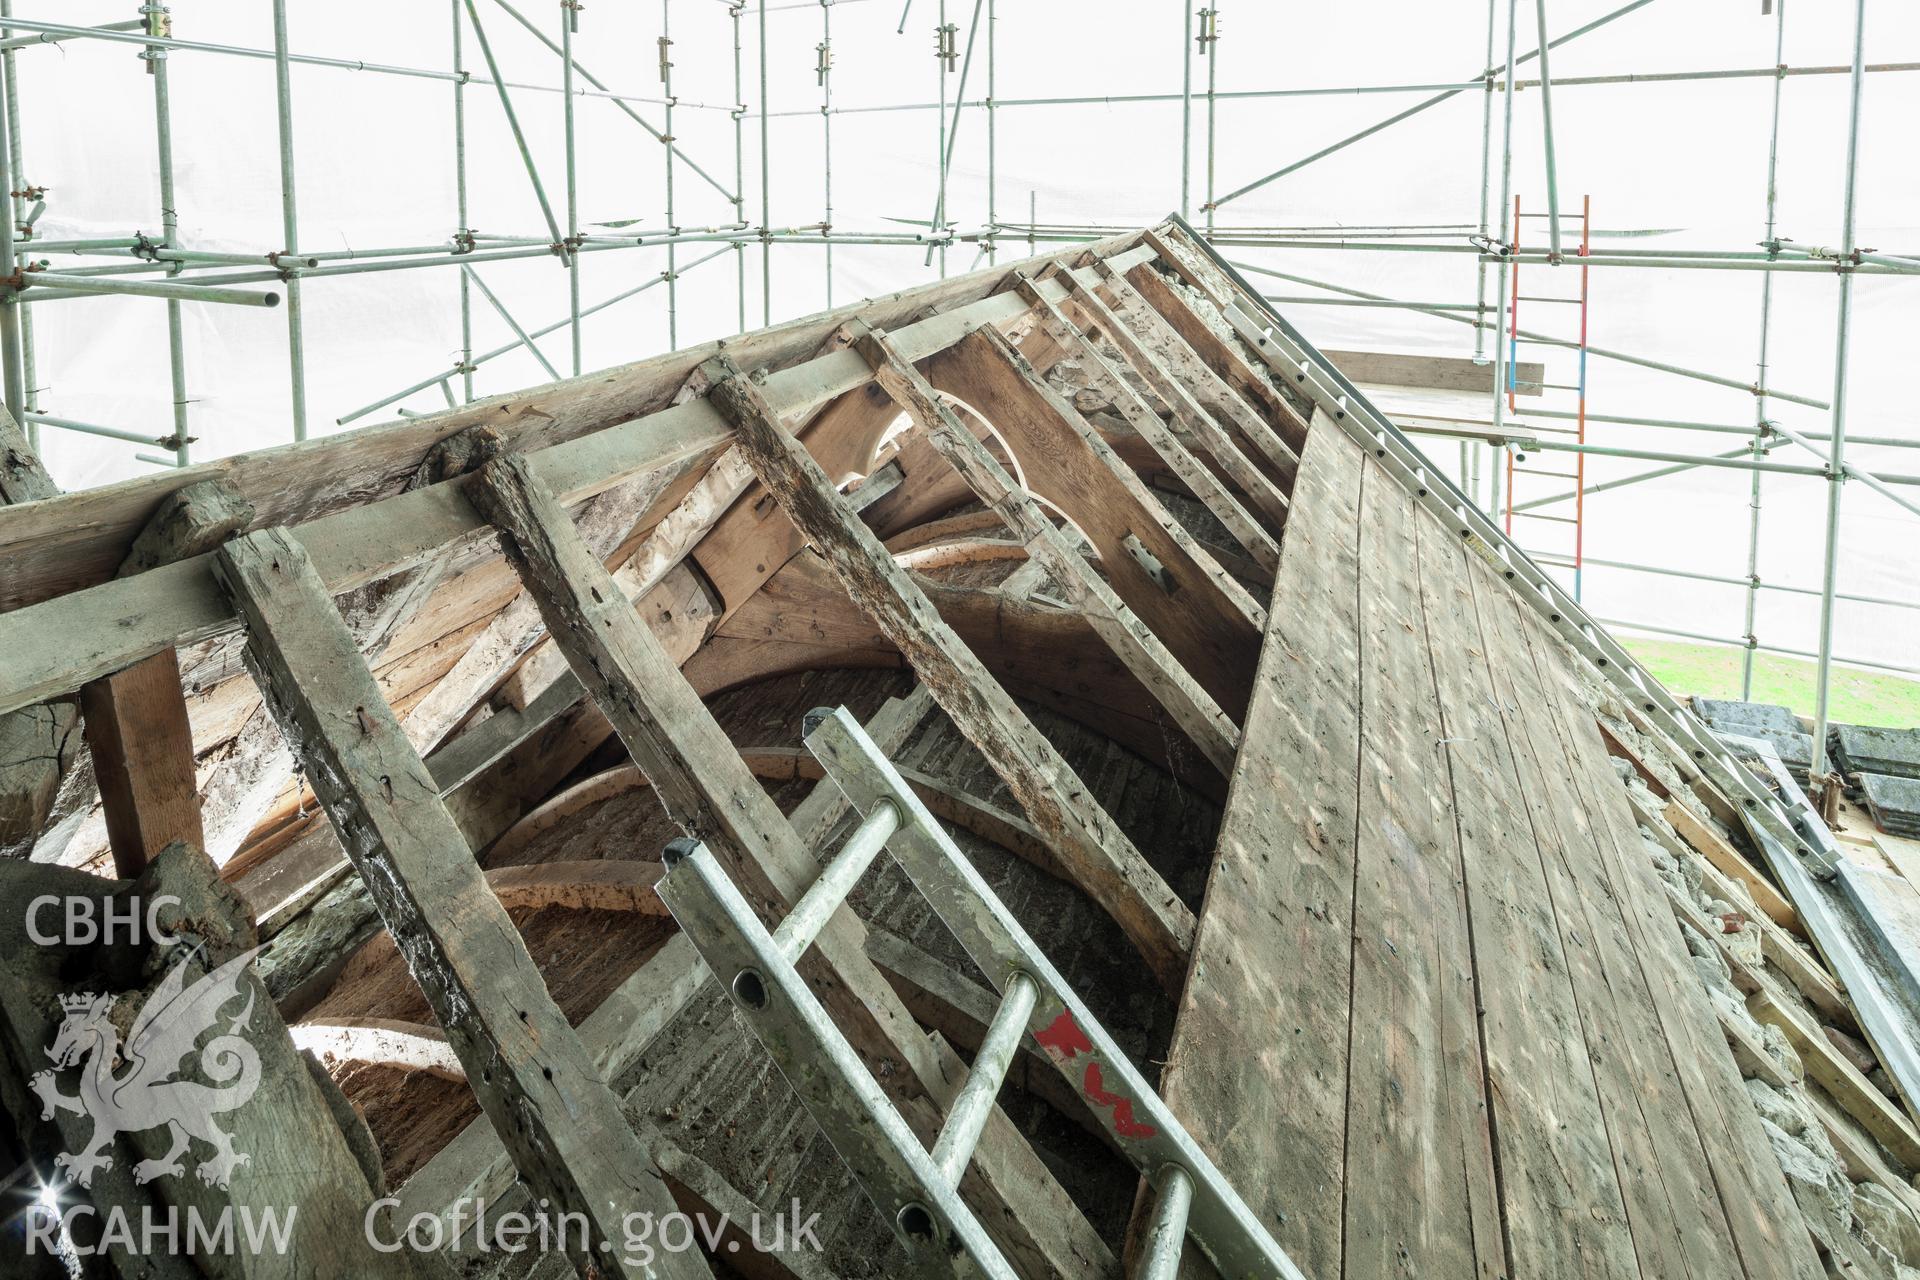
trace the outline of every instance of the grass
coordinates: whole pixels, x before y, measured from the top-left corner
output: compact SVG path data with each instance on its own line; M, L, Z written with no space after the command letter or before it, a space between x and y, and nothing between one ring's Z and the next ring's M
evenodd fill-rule
M1731 647L1621 636L1620 643L1675 694L1738 699L1741 695L1742 650ZM1834 665L1831 675L1829 719L1840 722L1899 727L1920 726L1920 681L1888 673ZM1810 718L1814 713L1816 664L1809 660L1767 653L1755 653L1752 701L1780 704Z

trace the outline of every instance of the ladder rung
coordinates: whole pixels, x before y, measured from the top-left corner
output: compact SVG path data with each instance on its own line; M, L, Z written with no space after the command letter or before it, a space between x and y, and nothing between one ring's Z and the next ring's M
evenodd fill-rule
M1531 511L1521 510L1509 511L1509 515L1549 522L1573 525L1579 523L1575 518L1547 515Z
M1522 295L1518 300L1525 302L1565 304L1570 305L1579 305L1585 303L1586 299Z
M1144 1258L1139 1274L1140 1280L1173 1280L1178 1273L1192 1198L1192 1182L1179 1167L1170 1165L1158 1182L1158 1200L1146 1239Z
M892 835L900 828L901 812L897 805L890 801L876 804L774 932L774 940L790 963L802 956Z
M1011 975L997 1010L973 1062L968 1075L946 1118L932 1152L934 1162L951 1186L957 1187L992 1111L1005 1076L1017 1052L1038 998L1038 988L1025 973Z
M1520 474L1569 479L1576 479L1580 478L1578 473L1574 472L1539 469L1516 466L1514 469L1515 473Z

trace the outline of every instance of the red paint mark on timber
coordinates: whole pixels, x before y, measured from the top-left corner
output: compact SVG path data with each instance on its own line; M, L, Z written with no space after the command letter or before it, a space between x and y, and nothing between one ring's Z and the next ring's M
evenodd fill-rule
M1114 1131L1123 1138L1144 1139L1156 1135L1156 1127L1135 1121L1132 1100L1106 1091L1100 1062L1090 1060L1083 1075L1082 1091L1092 1105L1100 1109L1112 1109ZM1035 1040L1059 1062L1070 1062L1082 1053L1092 1056L1094 1046L1074 1021L1070 1012L1064 1010L1050 1025L1035 1034Z

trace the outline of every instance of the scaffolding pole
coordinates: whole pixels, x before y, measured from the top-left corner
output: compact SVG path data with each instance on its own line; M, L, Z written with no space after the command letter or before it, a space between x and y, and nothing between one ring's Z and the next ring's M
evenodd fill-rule
M1757 613L1760 578L1759 556L1763 474L1756 470L1750 480L1747 577L1744 612L1744 633L1748 643L1742 655L1741 699L1752 700L1754 653L1757 642ZM1753 455L1756 461L1764 455L1771 433L1765 389L1768 382L1774 276L1769 273L1763 275L1757 363ZM1773 87L1767 175L1764 243L1771 256L1777 243L1777 180L1783 77L1776 77ZM1775 0L1776 32L1776 63L1784 67L1784 29L1786 0Z
M467 83L463 54L462 0L450 0L452 62L456 77L453 88L457 225L456 236L463 240L470 235L465 88ZM458 274L461 345L458 371L461 377L463 402L474 400L474 372L471 288L466 272Z
M298 218L286 0L273 0L273 13L277 111L283 222L283 251L290 256L298 252ZM304 326L300 279L291 273L286 280L287 323L293 439L297 442L307 438Z
M1501 153L1500 226L1499 242L1504 248L1512 244L1517 232L1510 219L1511 203L1514 92L1512 88L1516 63L1517 0L1507 0L1507 48ZM1508 354L1496 328L1492 388L1492 414L1496 435L1503 424L1506 405L1503 390L1511 375L1506 363ZM1500 507L1502 478L1501 453L1497 451L1491 468L1488 514L1491 518ZM1507 253L1503 252L1499 260L1495 296L1504 311L1506 304L1510 266Z
M1839 277L1836 321L1834 388L1832 396L1830 458L1813 743L1810 778L1823 780L1827 772L1827 736L1835 595L1844 486L1849 473L1844 461L1854 273L1843 270ZM1858 156L1863 82L1865 0L1855 0L1855 24L1843 206L1841 251L1843 259L1855 251ZM1821 780L1822 793L1831 797L1834 789Z

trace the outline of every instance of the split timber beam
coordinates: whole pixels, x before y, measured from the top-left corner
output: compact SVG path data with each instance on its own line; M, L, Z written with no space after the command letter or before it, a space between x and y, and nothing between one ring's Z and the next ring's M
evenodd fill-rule
M554 495L543 486L523 456L499 459L482 471L473 497L504 535L502 543L541 609L549 632L680 828L715 852L744 893L764 911L784 911L798 901L818 872L809 850L754 777L696 693L580 539ZM923 1140L932 1141L959 1079L950 1049L930 1043L865 953L862 925L844 906L823 929L810 962L811 986ZM1031 1272L1067 1276L1106 1274L1113 1265L1106 1248L1005 1116L997 1111L961 1194L1014 1237L1006 1243ZM754 445L743 433L742 447L765 483Z
M869 330L855 338L854 347L869 362L881 387L904 409L940 453L1033 556L1043 563L1070 603L1084 611L1095 630L1223 776L1230 776L1239 741L1239 728L1182 667L1157 636L1102 579L1020 485L1014 480L915 368L905 361L881 332Z
M1179 380L1133 329L1075 270L1061 270L1046 279L1066 287L1065 305L1083 332L1098 332L1110 342L1161 401L1171 409L1174 423L1200 448L1220 476L1240 490L1274 527L1284 523L1291 499L1266 472L1255 466L1193 390Z
M254 705L234 737L217 756L200 787L208 853L222 866L240 849L282 793L293 764L287 745L264 706ZM341 597L337 605L368 665L375 665L409 621L430 602L448 570L448 558L437 557L359 587ZM477 425L436 443L409 477L406 492L463 475L500 448L500 436L489 428Z
M1143 295L1129 274L1130 266L1090 254L1090 265L1101 289L1110 296L1110 305L1125 321L1135 325L1137 334L1167 352L1170 370L1189 385L1200 402L1223 417L1239 434L1241 444L1283 488L1290 489L1298 470L1298 452L1279 436L1275 428L1238 389L1197 353L1183 332ZM1204 322L1193 316L1193 323L1204 329Z
M805 448L780 425L778 414L761 389L724 356L712 363L710 400L734 422L740 444L768 489L829 563L847 591L905 657L961 732L982 752L1088 895L1109 913L1141 952L1164 987L1177 992L1183 983L1195 925L1191 913L1108 816L1090 801L1085 785L886 552L876 537L848 511L846 504Z
M1284 527L1288 501L1263 477L1254 472L1256 492L1249 495L1272 525L1270 533L1227 489L1208 467L1187 448L1153 409L1026 273L1015 269L1013 290L1032 307L1039 327L1089 374L1093 387L1110 400L1118 414L1201 503L1212 513L1269 577L1278 570L1279 548L1275 533Z
M589 1223L594 1240L618 1240L625 1212L671 1213L674 1204L639 1136L551 995L505 910L495 898L373 679L306 551L285 529L266 529L215 552L218 573L248 631L247 663L297 753L465 1071L475 1094L531 1190ZM617 1254L594 1252L589 1243L571 1256L583 1276L602 1268L638 1277ZM689 1277L707 1274L704 1264L687 1254L661 1257L657 1274Z
M1243 714L1266 611L1189 533L1065 398L1042 380L1027 361L996 331L983 327L930 360L927 380L977 413L1007 442L1030 490L1064 513L1093 544L1115 593L1161 638L1170 652L1231 717Z
M214 581L211 556L197 556L120 582L105 582L0 614L0 651L10 656L0 675L0 714L57 697L156 652L232 631L238 619ZM466 482L451 480L334 513L298 526L296 533L330 594L340 594L431 558L475 550L488 528L466 499ZM729 442L729 425L703 397L522 454L544 484L565 503L578 503L645 471L661 471L670 477L658 503L661 514L679 500ZM768 373L764 393L785 418L796 419L871 381L871 371L855 353L842 350ZM996 294L978 298L893 331L901 350L916 360L943 349L980 324L1009 325L1023 318L1028 308L1015 296ZM11 512L0 508L0 551L41 527L47 515L39 512L16 533ZM1128 266L1151 251L1141 249L1114 260Z

